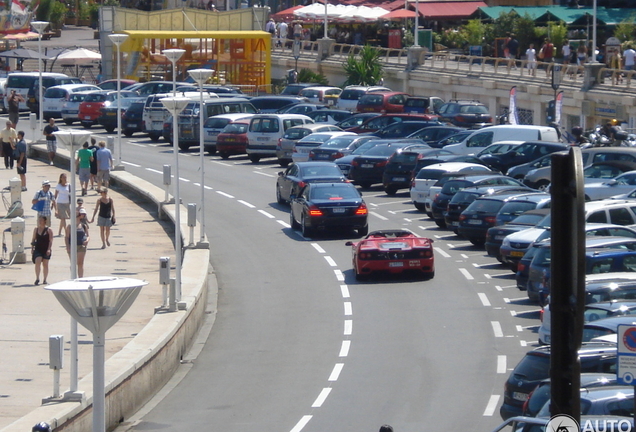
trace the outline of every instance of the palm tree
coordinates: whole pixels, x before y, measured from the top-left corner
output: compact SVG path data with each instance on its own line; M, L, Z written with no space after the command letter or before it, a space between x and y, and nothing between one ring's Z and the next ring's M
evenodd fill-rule
M382 77L383 70L380 61L380 51L376 48L366 45L360 51L358 55L350 54L346 62L344 63L343 68L348 78L344 85L362 85L367 86L376 85Z

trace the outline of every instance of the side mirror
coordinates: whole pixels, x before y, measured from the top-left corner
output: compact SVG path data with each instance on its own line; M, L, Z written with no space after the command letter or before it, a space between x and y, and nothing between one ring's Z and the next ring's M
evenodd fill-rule
M278 176L283 176L284 174L283 170L282 172L281 170L279 173L278 171Z
M610 179L612 180L609 180L606 184L610 186L614 186L618 184L618 182L614 179Z
M352 246L353 244L353 242L351 241L347 241L345 244L345 246Z
M294 193L290 194L290 202L296 200L297 197L296 194L292 194Z

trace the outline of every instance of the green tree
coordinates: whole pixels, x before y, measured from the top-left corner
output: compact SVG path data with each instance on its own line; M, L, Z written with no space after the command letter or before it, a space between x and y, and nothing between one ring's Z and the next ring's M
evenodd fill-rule
M523 54L529 45L531 43L535 43L535 24L533 20L527 12L524 16L520 16L515 20L513 28L516 38L519 42L519 53Z
M39 6L36 12L36 19L39 21L49 21L51 12L52 2L56 0L41 0L39 4Z
M518 20L519 16L515 11L511 10L510 12L506 13L502 12L499 17L494 20L494 25L493 32L495 38L499 38L506 37L510 33L514 33L515 29L515 22Z
M470 46L481 46L483 43L486 30L484 25L478 18L473 20L469 20L467 24L462 29L465 34L465 39Z
M380 60L380 51L376 48L366 45L360 50L359 55L350 54L343 66L347 79L344 85L362 85L367 86L376 85L382 77L383 72Z
M299 71L298 76L298 82L305 83L316 83L322 85L328 85L328 81L326 77L322 74L315 73L311 70L307 68L304 68Z
M561 54L561 48L567 38L567 28L565 24L561 22L553 23L555 22L549 22L549 33L551 41L555 48L555 57L560 56Z
M622 42L632 41L636 32L636 25L634 22L635 18L632 16L623 21L616 25L613 35Z

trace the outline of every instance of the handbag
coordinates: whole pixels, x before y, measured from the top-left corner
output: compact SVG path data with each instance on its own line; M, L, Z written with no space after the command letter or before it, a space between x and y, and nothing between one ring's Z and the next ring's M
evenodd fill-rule
M44 209L46 202L46 200L39 200L34 204L33 204L31 209L36 211L38 212L42 212Z
M537 56L539 58L537 59L543 60L544 58L544 48L541 48Z

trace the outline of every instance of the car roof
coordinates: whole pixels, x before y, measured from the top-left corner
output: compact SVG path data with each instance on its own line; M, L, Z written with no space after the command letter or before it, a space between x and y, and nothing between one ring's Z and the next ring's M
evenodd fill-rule
M615 300L593 303L585 305L585 309L601 309L607 311L614 311L630 309L636 309L636 300L622 300L618 299L620 300Z
M609 342L599 341L592 341L588 342L583 342L579 351L579 356L582 357L586 355L593 355L599 353L615 354L617 351L617 345L613 343ZM538 347L531 350L526 353L528 355L550 356L551 346L549 345L544 346Z
M294 130L303 129L312 130L324 128L325 127L334 126L336 125L331 125L323 123L310 123L306 124L298 125L288 128L287 131Z
M611 256L632 255L636 255L636 251L633 251L622 249L602 248L604 249L596 248L588 249L585 252L587 257L598 257ZM630 240L635 241L635 239L625 238Z
M507 191L514 190L526 190L528 189L522 186L506 185L482 185L480 186L471 186L464 188L457 192L457 194L463 193L467 193L481 196L486 195L491 195L503 193Z
M540 203L546 200L551 200L551 195L547 193L543 192L532 192L517 196L511 199L511 201L522 201L536 203Z
M585 210L588 211L595 210L601 208L610 208L621 207L627 205L631 206L636 204L633 200L613 200L605 200L589 201L585 202Z
M307 86L309 87L305 87L301 90L325 90L336 89L340 89L339 87L333 86Z

